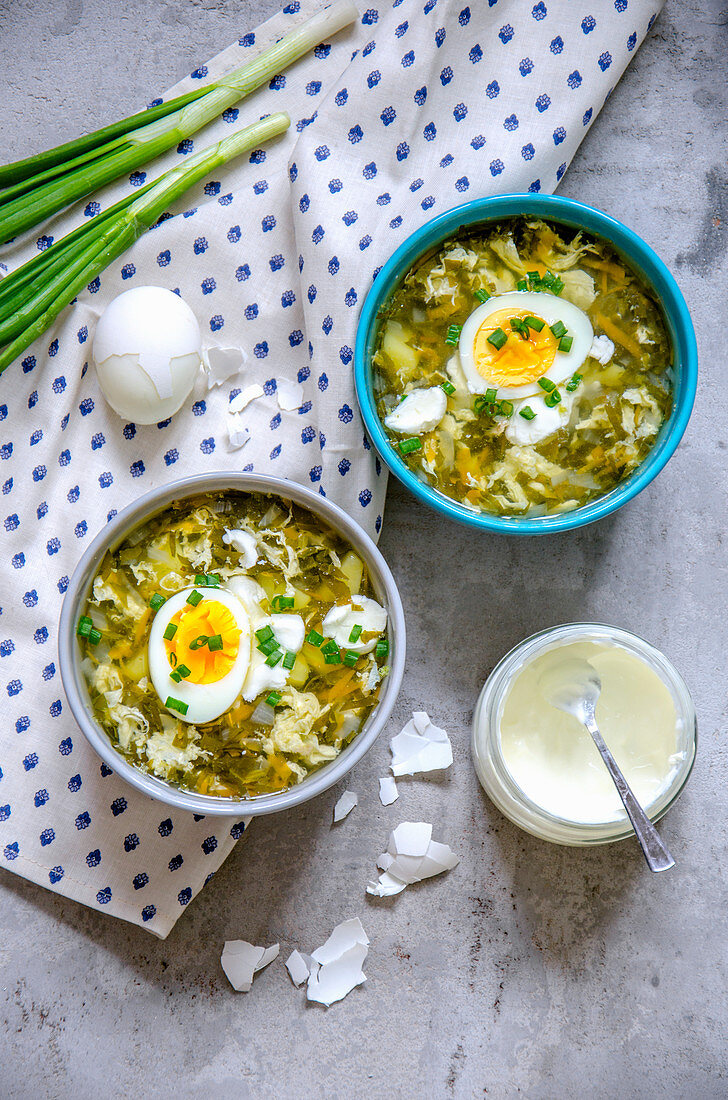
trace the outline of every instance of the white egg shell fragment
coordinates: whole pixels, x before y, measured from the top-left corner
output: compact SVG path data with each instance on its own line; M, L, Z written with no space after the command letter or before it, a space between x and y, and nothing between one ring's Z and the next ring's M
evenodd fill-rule
M553 407L546 406L545 395L534 395L514 404L514 411L506 426L505 435L509 442L519 445L532 445L538 443L569 423L576 393L568 393L562 389L560 403ZM520 415L520 410L527 405L535 415L533 419L527 420Z
M172 595L156 613L150 632L148 647L149 672L155 690L163 704L171 696L188 706L184 716L173 710L175 717L192 724L203 723L214 720L226 711L240 694L251 662L251 632L249 616L241 601L230 591L220 588L195 589L187 588ZM201 594L203 601L215 601L221 603L231 611L240 632L237 655L230 671L214 683L196 684L184 679L177 683L171 679L172 668L169 662L163 636L168 624L175 614L185 608L187 598L194 589Z
M333 814L333 822L337 823L346 818L351 811L358 805L358 794L347 790L341 796L334 807Z
M398 433L409 435L416 435L431 431L439 424L445 414L447 406L447 398L440 386L428 387L430 388L414 389L404 399L384 420L385 426Z
M253 945L246 941L239 940L225 942L221 958L221 965L230 983L235 990L241 992L249 992L252 985L254 974L264 968L279 955L279 944L275 944L268 948Z
M249 441L251 437L250 429L238 423L240 417L234 416L229 416L227 425L228 443L230 450L238 450L245 446Z
M203 359L207 368L207 386L208 390L221 385L228 379L241 371L247 357L244 351L239 347L226 348L214 346L203 352Z
M413 712L413 717L405 726L390 742L392 757L391 770L394 776L411 775L450 767L453 761L452 747L447 733L432 723L426 712Z
M323 633L328 638L332 638L339 646L356 653L367 653L374 649L378 640L376 636L364 641L364 635L370 632L380 636L387 624L387 611L373 599L358 594L353 595L349 604L332 607L323 620ZM355 625L362 626L361 637L353 642L349 640L352 629Z
M461 365L471 393L484 394L489 388L496 388L498 400L504 399L513 400L543 392L537 381L511 387L499 385L483 376L475 366L474 343L478 331L491 315L502 310L524 311L545 321L549 326L562 321L573 340L570 352L557 351L553 363L543 376L557 385L573 375L589 354L593 338L593 328L587 315L575 305L553 294L533 291L516 291L494 296L473 311L463 325L458 344Z
M250 403L264 395L264 389L259 383L254 383L241 390L229 403L228 412L232 414L241 413Z
M92 351L100 387L106 400L118 415L139 424L152 424L167 419L179 410L191 391L202 362L200 329L194 313L179 296L162 287L140 286L122 293L108 305L97 322Z
M385 806L390 805L398 799L399 795L395 779L391 776L379 778L379 796L381 803Z
M302 384L283 378L278 378L276 381L277 385L276 394L279 407L282 411L293 411L298 410L303 403L303 388Z
M369 940L358 917L343 922L336 927L324 945L313 952L312 960L313 964L308 980L307 991L308 1000L315 1001L328 1006L342 999L357 986L367 980L362 968L367 955Z
M307 961L307 957L302 954L297 950L294 950L289 957L285 964L292 982L297 987L303 984L309 977L311 966Z
M239 529L226 529L222 537L223 544L232 546L240 555L240 567L247 569L256 564L258 557L257 539L250 532Z
M378 897L393 896L403 891L407 886L456 867L459 861L448 845L432 841L432 825L424 822L404 822L391 832L387 849L377 862L382 871L377 882L371 882L367 887L367 893Z

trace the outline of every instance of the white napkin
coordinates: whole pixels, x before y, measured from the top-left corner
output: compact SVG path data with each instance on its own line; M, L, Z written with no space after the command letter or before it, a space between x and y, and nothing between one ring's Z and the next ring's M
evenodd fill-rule
M166 936L186 905L224 859L245 826L239 819L197 819L139 795L105 767L86 744L68 712L57 670L56 629L63 592L86 543L116 511L153 486L200 470L245 469L284 475L330 496L376 537L381 525L386 476L362 432L351 375L357 313L377 270L393 250L424 220L470 198L507 191L553 191L591 123L654 19L660 0L617 0L595 4L575 0L397 0L362 11L360 23L321 47L193 139L199 149L264 113L287 109L294 122L286 137L227 169L190 196L188 209L147 234L63 314L58 325L0 377L0 448L2 608L0 614L0 865L67 896ZM143 283L179 288L213 343L242 346L250 356L242 377L208 391L202 377L194 394L171 422L145 428L123 423L105 404L87 362L95 317L119 291ZM197 70L175 92L229 71L309 15L317 5L295 0L284 11ZM110 187L1 254L9 270L70 228L116 199L123 189ZM225 425L228 400L251 381L261 383L265 393L241 414L252 435L243 450L229 450ZM275 389L279 378L303 383L303 405L291 411L279 408ZM151 177L189 152L190 141L147 170Z

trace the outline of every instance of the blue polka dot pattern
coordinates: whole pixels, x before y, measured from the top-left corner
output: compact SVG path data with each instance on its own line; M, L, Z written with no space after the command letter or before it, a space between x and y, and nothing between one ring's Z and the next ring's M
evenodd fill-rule
M87 287L73 309L5 375L0 408L0 571L3 581L0 639L0 694L7 719L0 727L0 864L62 893L164 935L241 835L246 823L228 818L202 819L156 806L129 787L85 745L61 694L54 640L59 609L81 550L119 510L153 485L202 470L271 468L337 501L375 538L381 529L386 477L362 430L351 378L358 310L386 257L424 220L476 194L554 190L587 130L651 24L659 0L616 0L611 4L574 0L501 0L465 5L462 0L401 0L363 9L358 23L255 94L259 115L285 107L293 112L290 133L267 148L253 150L219 180L204 180L189 194L184 214L163 214L157 227ZM203 378L176 417L148 427L122 422L107 408L88 357L96 316L115 295L142 280L167 286L191 303L208 342L242 346L248 354L244 377L207 391ZM291 0L281 14L193 72L174 92L181 93L219 77L308 17L318 0ZM126 191L91 198L41 236L13 246L11 268L51 246L53 238L94 217ZM251 380L261 383L265 393L242 414L252 436L243 451L229 450L225 425L229 398ZM246 112L234 106L195 140L185 139L153 168L170 167L240 124ZM298 380L303 390L299 409L278 408L276 377ZM152 175L138 170L123 182L126 190L146 185Z

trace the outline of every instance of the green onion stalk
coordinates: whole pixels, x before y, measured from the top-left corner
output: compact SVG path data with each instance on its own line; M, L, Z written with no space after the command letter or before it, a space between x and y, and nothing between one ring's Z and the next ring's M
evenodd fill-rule
M321 42L352 22L359 14L351 0L336 0L333 4L319 12L250 62L212 84L159 106L54 149L0 169L0 183L5 189L0 196L0 241L7 241L58 212L65 207L122 176L131 172L190 137L222 112L248 95Z
M157 221L161 214L189 188L221 165L282 134L291 123L287 114L279 113L267 117L233 134L182 163L145 188L143 194L136 193L131 202L123 201L110 210L89 239L78 237L74 246L67 250L63 262L47 268L40 285L32 284L35 292L32 296L24 295L22 305L15 313L7 314L8 299L0 311L3 332L9 341L0 354L0 373L52 324L62 310L94 279Z

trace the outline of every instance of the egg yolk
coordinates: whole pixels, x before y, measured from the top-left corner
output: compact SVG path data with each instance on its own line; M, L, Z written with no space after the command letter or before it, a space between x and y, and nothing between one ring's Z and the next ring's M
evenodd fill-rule
M534 316L523 310L506 309L492 313L477 331L473 346L474 363L478 372L486 381L502 387L514 387L534 382L543 376L553 364L558 346L558 342L545 322L541 331L528 328L528 339L524 339L519 332L511 329L511 319L522 319ZM508 338L501 348L497 348L487 340L499 328Z
M186 682L205 684L217 682L231 670L236 660L239 648L240 630L230 609L220 602L213 600L203 600L196 607L187 604L171 618L170 622L177 627L173 637L164 641L171 669L188 668L190 673L183 677ZM210 648L210 638L214 642Z

